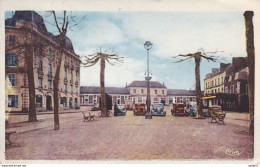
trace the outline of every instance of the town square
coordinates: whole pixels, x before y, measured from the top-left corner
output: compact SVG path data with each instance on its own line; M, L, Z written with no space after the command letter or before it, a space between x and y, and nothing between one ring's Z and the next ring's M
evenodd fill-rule
M213 160L230 161L249 161L255 159L255 79L254 22L254 11L218 12L154 12L120 11L77 11L5 10L5 82L4 117L5 127L4 158L6 162L16 160L44 160L99 161L150 162L155 161L209 161Z

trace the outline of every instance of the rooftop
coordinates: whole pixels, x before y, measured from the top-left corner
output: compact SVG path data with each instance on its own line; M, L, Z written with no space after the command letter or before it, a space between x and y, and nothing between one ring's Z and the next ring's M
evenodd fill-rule
M147 82L145 81L135 81L131 82L128 86L127 84L127 87L147 87ZM150 81L150 88L166 88L166 86L165 85L160 83L161 82L155 81Z
M81 86L80 89L80 94L100 94L100 87L98 86ZM105 92L108 94L129 94L128 90L124 87L105 87Z
M168 89L167 91L167 95L178 96L196 96L196 91L195 90L191 90L179 89Z

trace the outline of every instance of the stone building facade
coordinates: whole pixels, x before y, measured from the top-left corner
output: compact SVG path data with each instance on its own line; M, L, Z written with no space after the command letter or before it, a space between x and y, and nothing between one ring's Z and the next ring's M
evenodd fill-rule
M6 105L5 107L7 112L28 112L29 108L29 96L28 77L26 73L27 66L33 66L33 71L35 87L36 103L36 110L39 111L53 110L53 80L57 66L56 64L58 52L58 36L55 36L47 31L42 16L33 11L16 11L13 17L5 20L5 46L6 50L5 55L6 59L5 87L6 92L5 95ZM62 63L60 71L60 83L59 87L60 105L60 109L72 109L79 108L80 70L80 57L74 51L73 46L69 38L66 38L65 43L66 47L62 56ZM29 31L29 36L33 36L37 41L41 41L37 52L31 52L34 60L33 64L26 64L24 57L25 57L25 53L20 50L24 50L23 45L25 40L28 36ZM25 31L27 31L27 36L25 36Z

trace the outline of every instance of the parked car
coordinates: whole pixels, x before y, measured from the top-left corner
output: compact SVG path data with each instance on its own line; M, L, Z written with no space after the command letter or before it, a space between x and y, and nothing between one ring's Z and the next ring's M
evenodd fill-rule
M173 105L173 109L171 109L171 111L172 115L177 116L188 116L188 113L186 112L186 108L184 104L182 103L174 103Z
M126 114L126 110L125 106L121 104L122 105L119 105L115 104L114 107L114 116L125 116Z
M164 111L164 107L163 104L159 103L155 103L157 104L152 104L152 108L151 113L153 116L166 116L166 111Z
M187 103L187 113L191 116L195 116L196 115L197 103L195 102L191 102Z
M135 115L145 115L146 114L146 110L145 106L147 106L143 103L139 104L135 104L134 107L134 112L133 110L134 114Z

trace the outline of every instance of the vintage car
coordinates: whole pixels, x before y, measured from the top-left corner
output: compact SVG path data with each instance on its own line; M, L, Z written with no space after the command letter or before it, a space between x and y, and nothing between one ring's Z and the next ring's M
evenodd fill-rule
M159 103L154 103L156 104L152 104L152 107L151 112L152 116L166 116L166 111L165 113L163 104Z
M134 115L145 115L146 114L146 110L145 106L147 106L143 103L139 104L135 104L134 107L134 111L133 109Z
M195 102L189 102L187 105L187 113L191 116L195 116L196 114L197 103Z
M126 109L124 105L116 105L115 103L114 108L114 116L125 116L126 114Z
M186 112L186 108L184 104L182 103L174 103L173 105L173 109L171 109L171 111L172 115L177 116L188 116L188 113Z

